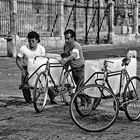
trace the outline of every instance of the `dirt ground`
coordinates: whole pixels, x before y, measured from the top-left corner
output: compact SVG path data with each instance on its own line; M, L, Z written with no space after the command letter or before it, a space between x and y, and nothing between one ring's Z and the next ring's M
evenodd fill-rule
M36 113L33 104L29 104L25 103L22 93L18 88L18 86L20 83L20 72L15 63L15 58L0 57L0 140L140 140L140 121L134 122L128 120L125 115L118 115L118 116L114 124L108 129L102 132L98 133L94 133L86 132L77 127L73 122L70 116L69 111L69 106L50 106L44 109L43 113ZM139 66L140 62L138 60L138 72L139 70Z

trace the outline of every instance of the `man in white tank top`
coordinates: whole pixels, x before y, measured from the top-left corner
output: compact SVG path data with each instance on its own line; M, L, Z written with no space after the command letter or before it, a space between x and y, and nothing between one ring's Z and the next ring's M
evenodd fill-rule
M40 42L40 38L39 34L34 31L30 31L32 32L29 32L27 37L28 39L28 43L29 41L28 45L26 45L22 46L19 50L19 53L17 54L16 61L17 65L21 70L21 86L20 84L19 89L22 89L24 97L26 101L26 102L30 103L32 102L30 90L25 88L22 88L25 80L28 75L27 68L28 64L28 60L29 58L33 58L37 56L45 56L45 48L39 44L38 43ZM49 87L48 96L49 94L51 104L56 104L56 102L54 100L55 97L53 92L52 92Z
M39 34L33 31L32 31L30 32L29 32L27 37L28 39L29 44L27 45L22 46L19 50L19 54L18 52L16 59L16 62L18 66L21 70L22 73L21 84L23 84L25 77L27 74L27 70L28 60L29 58L33 58L37 56L45 56L45 48L39 44L38 44L40 41Z
M22 87L24 82L26 78L28 73L27 70L28 60L29 58L33 58L37 56L45 56L45 48L39 44L38 44L40 41L40 37L38 33L34 31L30 31L32 32L29 32L27 37L28 41L28 45L24 45L20 48L18 53L16 59L17 66L21 69L21 84L18 89L22 89L23 93L25 99L27 103L28 103L32 102L30 90L28 89L23 88L23 90Z

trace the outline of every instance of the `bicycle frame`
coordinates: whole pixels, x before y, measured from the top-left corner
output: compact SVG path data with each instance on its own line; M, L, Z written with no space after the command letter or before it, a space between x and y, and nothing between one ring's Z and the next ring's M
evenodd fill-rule
M126 57L126 58L122 59L122 63L121 66L125 66L120 68L122 68L123 69L109 71L108 67L107 62L113 63L115 63L107 60L104 60L103 67L102 71L99 71L91 74L91 75L84 83L83 87L82 87L76 92L71 101L70 108L70 114L72 118L72 119L77 126L82 129L89 132L99 132L104 130L110 127L114 122L117 116L118 116L119 110L125 112L125 114L129 120L134 121L138 120L140 117L140 113L139 109L140 105L139 96L140 88L137 89L137 87L140 87L140 78L137 76L132 76L131 78L131 72L129 76L129 71L126 69L130 62L130 59ZM82 104L82 96L79 95L84 95L85 94L84 98L86 103ZM114 83L115 81L117 84L117 90L113 87ZM115 77L118 80L113 79L111 78ZM117 64L117 66L120 66L118 63ZM111 81L113 80L114 82Z
M36 74L38 75L38 73L37 73L39 70L40 69L44 66L45 66L45 70L44 71L48 73L48 77L49 76L52 83L54 87L56 87L60 88L60 91L62 91L61 87L64 87L64 84L65 78L66 80L69 75L74 86L74 82L74 81L71 74L70 75L71 69L69 69L69 66L63 66L59 63L50 63L49 60L51 57L47 57L43 56L46 58L47 58L47 59L46 63L45 63L40 66L28 77L27 78L24 83L23 86L24 87L27 83L28 85L28 81L32 78L32 76ZM52 68L56 68L58 67L62 67L62 68L60 76L58 86L54 80L52 74L51 76L51 72L50 69ZM35 59L38 57L44 57L42 56L39 56L35 57ZM52 57L54 59L58 59L56 58ZM28 87L31 88L33 87ZM74 88L76 87L72 87Z
M43 64L36 69L29 77L25 77L25 82L23 84L22 89L27 83L28 85L28 81L32 78L33 75L37 74L38 76L37 72L41 67L46 66L47 68L47 63ZM31 88L33 87L28 87ZM45 67L45 69L46 69L46 68Z
M48 71L49 76L50 76L53 83L55 86L55 82L52 77L50 73L50 67L61 67L63 66L59 64L61 63L49 63L49 57L45 57L48 58L46 62L46 63L43 64L38 67L30 76L26 78L24 83L23 86L24 87L27 83L28 85L28 81L32 78L33 75L37 74L38 75L37 71L38 72L44 65L45 67L45 71L47 72ZM42 56L36 56L34 59L36 60L37 57L44 57ZM30 88L30 87L29 86L29 88Z
M62 65L60 66L60 64L58 63L50 63L50 65L48 71L48 76L49 76L52 83L54 87L57 87L57 92L59 92L62 94L64 93L61 93L64 89L65 80L66 80L69 75L70 77L70 78L74 86L74 82L74 81L71 74L70 75L71 69L68 68L68 66L64 67ZM50 71L50 67L51 68L55 67L54 68L56 67L63 67L61 72L58 85L57 85L52 76ZM57 64L58 66L55 65ZM72 87L74 88L76 87ZM54 65L51 65L52 64Z
M109 78L115 76L120 76L119 81L120 81L119 90L119 92L115 95L117 96L121 96L122 91L123 93L124 84L125 80L124 82L125 78L127 83L128 80L130 80L130 77L126 69L126 65L123 69L115 71L112 71L104 70L100 72L96 72L94 73L85 81L83 86L84 86L95 76L97 76L97 78L95 78L95 83L98 84L98 81L101 81L101 84L107 86L114 94L114 92L109 82ZM102 78L98 78L100 77L102 76Z

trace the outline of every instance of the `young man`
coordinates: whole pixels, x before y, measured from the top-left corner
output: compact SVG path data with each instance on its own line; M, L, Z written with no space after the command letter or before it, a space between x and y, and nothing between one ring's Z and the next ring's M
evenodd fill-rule
M22 88L24 82L26 77L27 77L28 73L27 71L28 61L29 58L33 58L37 56L45 56L45 48L39 44L38 44L40 41L40 37L38 33L34 31L32 31L28 33L27 37L28 41L28 45L24 45L19 49L19 53L17 54L16 61L17 65L21 70L21 86L20 84L19 89L22 89L24 97L27 103L28 101L28 103L32 102L30 91L29 89ZM51 102L52 103L56 103L53 101L54 97L53 94L51 97L51 91L49 90L50 91L49 94Z
M64 32L65 40L65 44L63 49L64 51L64 55L65 53L66 57L64 57L61 55L62 56L61 63L62 65L66 65L64 64L69 63L71 67L72 71L72 75L76 85L78 86L79 83L82 79L83 81L80 85L82 86L83 82L84 82L84 58L81 45L75 40L76 35L74 31L70 29L69 29Z
M77 89L81 87L84 83L84 69L85 63L83 54L81 45L75 40L76 35L74 31L70 29L69 29L64 32L65 38L65 44L63 50L64 48L64 53L61 54L62 59L61 60L61 64L64 65L67 63L69 63L71 67L72 71L72 75L74 80L77 87ZM89 103L90 105L91 101L90 97L86 96L85 94L81 94L81 105L85 106L85 102ZM95 103L95 100L94 101Z

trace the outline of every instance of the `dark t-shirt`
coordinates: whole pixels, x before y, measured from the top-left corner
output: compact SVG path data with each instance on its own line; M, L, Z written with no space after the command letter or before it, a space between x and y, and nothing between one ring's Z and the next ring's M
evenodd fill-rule
M68 53L69 55L73 52L76 52L77 54L77 58L74 59L70 61L70 63L71 67L76 68L77 67L81 67L79 66L84 65L84 59L81 45L76 41L71 45L65 45L64 48L64 53Z

